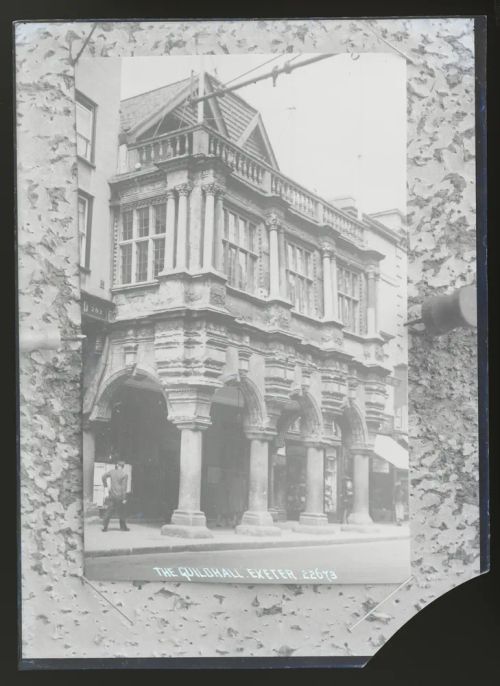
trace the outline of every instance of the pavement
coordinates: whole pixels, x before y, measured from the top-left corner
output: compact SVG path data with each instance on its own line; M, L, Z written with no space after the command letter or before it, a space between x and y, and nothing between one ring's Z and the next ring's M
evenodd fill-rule
M312 546L309 542L306 553L303 547L291 547L229 550L173 552L160 552L121 556L111 555L85 558L85 575L87 579L103 581L147 581L166 582L171 581L215 583L221 582L256 584L301 584L305 583L322 584L400 584L410 577L410 539L380 540L368 542L351 542L345 545L319 543L317 536Z
M97 518L85 521L84 535L85 539L85 554L87 558L105 557L125 555L141 555L151 553L164 553L285 548L312 546L329 546L337 544L346 544L409 539L409 527L378 523L365 526L356 526L333 524L324 525L325 533L305 533L292 530L297 522L283 522L276 525L282 530L280 535L266 537L237 534L234 529L212 528L213 537L208 539L197 539L165 536L161 534L161 525L134 521L128 522L130 531L120 531L117 523L112 522L107 532L102 532L102 522Z

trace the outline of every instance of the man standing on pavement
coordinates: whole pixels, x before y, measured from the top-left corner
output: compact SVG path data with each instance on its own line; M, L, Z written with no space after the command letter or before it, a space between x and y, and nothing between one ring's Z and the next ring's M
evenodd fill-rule
M105 488L108 486L108 478L110 483L108 499L107 499L102 531L107 531L110 520L113 516L118 516L120 525L120 530L125 531L130 531L126 524L125 515L125 509L127 490L128 476L124 468L125 464L121 459L115 466L115 469L107 472L102 476L102 481Z

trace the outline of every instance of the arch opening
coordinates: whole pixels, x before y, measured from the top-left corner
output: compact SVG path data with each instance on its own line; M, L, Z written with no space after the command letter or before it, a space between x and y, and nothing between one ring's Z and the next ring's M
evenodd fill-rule
M251 416L252 420L258 418L258 404L251 405L252 398L249 407L248 396L238 382L227 383L214 394L211 407L211 425L204 434L202 469L201 508L206 515L208 527L231 528L239 524L244 513L248 507L250 443L245 434L245 428Z
M105 496L101 477L117 459L124 460L129 475L126 513L131 521L160 522L169 521L172 513L178 505L180 462L180 433L174 424L168 420L168 412L163 389L146 374L120 374L109 381L99 399L100 411L93 414L101 420L90 423L94 439L94 455L84 453L84 460L93 461L92 503L101 507Z
M280 521L287 520L298 521L301 513L305 511L307 495L307 446L309 441L319 441L323 433L322 418L318 407L312 396L306 392L292 394L288 407L282 413L277 423L278 434L275 443L275 447L269 465L269 487L271 510L274 519Z

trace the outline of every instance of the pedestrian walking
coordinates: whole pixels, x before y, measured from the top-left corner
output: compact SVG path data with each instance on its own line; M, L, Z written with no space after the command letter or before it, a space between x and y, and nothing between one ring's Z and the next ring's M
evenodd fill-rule
M104 515L103 526L102 531L107 531L111 519L114 515L119 518L120 530L125 531L129 531L126 522L126 516L125 511L128 479L128 475L124 469L125 463L120 459L116 464L114 469L107 472L102 476L102 481L105 488L107 488L109 479L109 493L105 503L106 507Z

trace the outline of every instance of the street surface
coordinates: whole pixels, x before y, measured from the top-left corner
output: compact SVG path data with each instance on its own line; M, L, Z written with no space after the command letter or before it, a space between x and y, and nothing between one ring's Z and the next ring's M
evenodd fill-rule
M331 575L315 575L313 570L329 570L334 572L337 578L333 583L358 583L362 584L383 583L401 583L410 576L410 539L310 546L298 548L249 549L163 553L152 553L136 555L122 555L87 558L85 562L85 573L87 578L97 580L126 580L167 581L154 568L175 569L175 577L169 580L181 581L189 579L178 575L178 568L217 569L237 570L232 583L304 583L306 579L314 583L332 583ZM248 568L255 570L293 570L296 576L272 578L276 573L267 572L267 578L258 573L253 577L248 574ZM220 578L200 578L188 572L191 581L220 582Z

